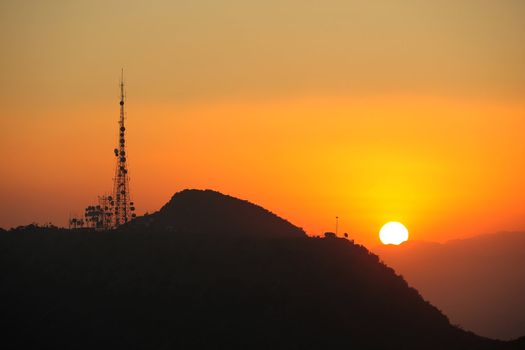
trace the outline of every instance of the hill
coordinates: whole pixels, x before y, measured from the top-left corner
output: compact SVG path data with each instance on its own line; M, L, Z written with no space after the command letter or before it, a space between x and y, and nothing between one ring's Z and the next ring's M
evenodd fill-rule
M334 238L308 238L299 228L255 205L211 191L184 191L177 194L160 210L118 230L107 232L30 227L0 233L1 326L5 335L2 348L29 348L44 347L84 349L151 349L194 348L327 349L343 347L361 349L512 349L521 345L489 340L454 327L440 311L426 301L399 276L366 249L347 240Z
M382 246L374 250L385 262L406 278L409 283L420 291L423 296L446 313L454 324L459 324L465 328L487 337L503 339L514 339L525 333L525 259L525 233L513 232L484 235L471 238L451 241L442 244L419 242L408 242L397 247Z
M185 190L174 195L170 201L154 214L138 218L127 225L122 229L159 229L190 234L210 234L230 237L235 236L266 238L302 237L306 236L304 231L258 205L210 190Z

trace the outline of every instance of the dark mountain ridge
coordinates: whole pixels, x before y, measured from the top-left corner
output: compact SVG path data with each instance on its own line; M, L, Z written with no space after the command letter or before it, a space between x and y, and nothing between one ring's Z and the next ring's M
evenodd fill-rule
M489 234L449 241L444 243L408 242L396 247L382 246L374 249L381 259L405 277L410 284L418 289L423 296L446 313L454 324L459 324L466 328L484 336L506 340L516 338L525 333L525 259L525 232L501 232L494 234Z
M486 339L452 326L442 313L427 302L399 276L364 247L343 239L307 237L302 230L258 206L211 191L192 191L179 192L158 212L141 218L117 230L106 232L44 228L23 228L0 233L1 326L7 335L2 342L14 348L53 347L63 349L121 348L134 349L207 348L324 349L344 347L358 349L515 349L520 345Z
M241 200L212 190L184 190L174 195L169 202L162 207L158 212L138 218L121 229L133 229L150 228L195 234L212 234L224 236L251 236L261 238L267 238L302 237L306 236L305 232L284 219L257 205L245 200Z

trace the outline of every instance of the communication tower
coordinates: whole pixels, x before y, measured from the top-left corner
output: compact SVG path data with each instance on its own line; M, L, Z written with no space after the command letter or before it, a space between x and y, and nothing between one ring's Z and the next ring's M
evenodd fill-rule
M136 216L134 204L131 200L129 188L129 179L127 163L126 142L125 134L126 130L125 123L126 116L125 111L125 96L123 72L122 70L120 84L120 109L118 146L113 150L116 158L116 165L113 189L113 195L108 197L109 201L109 205L113 208L114 212L112 216L113 220L113 228L115 228L126 223Z

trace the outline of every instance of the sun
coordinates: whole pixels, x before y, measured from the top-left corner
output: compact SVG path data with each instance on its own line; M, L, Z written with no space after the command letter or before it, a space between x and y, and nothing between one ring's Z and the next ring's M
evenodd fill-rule
M391 244L398 245L408 240L408 236L409 236L407 228L401 223L392 221L384 224L379 233L380 240L384 244Z

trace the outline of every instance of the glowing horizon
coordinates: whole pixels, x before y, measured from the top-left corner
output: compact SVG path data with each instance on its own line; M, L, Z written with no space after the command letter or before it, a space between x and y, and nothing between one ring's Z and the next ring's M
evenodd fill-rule
M29 8L15 1L0 4L0 39L5 49L0 84L0 198L0 227L51 222L65 227L69 212L79 214L101 194L111 191L118 116L118 76L123 65L126 73L129 170L132 196L139 214L157 210L176 192L186 188L210 188L263 206L315 235L333 230L335 216L340 216L340 232L367 244L376 244L378 230L386 221L399 221L410 227L411 239L439 241L504 230L525 230L524 178L525 76L523 66L525 34L525 3L511 0L497 3L472 1L424 3L405 1L353 3L334 1L322 5L289 0L254 4L233 0L221 5L129 2L124 8L117 2L77 2L68 5L35 3Z

